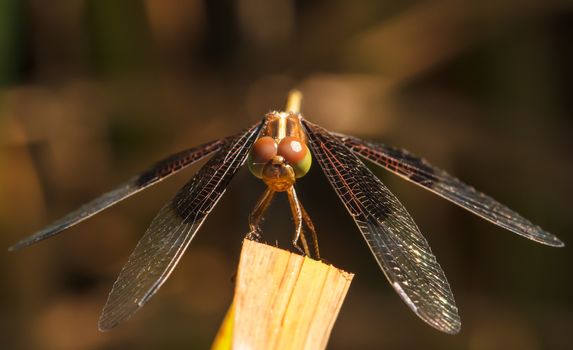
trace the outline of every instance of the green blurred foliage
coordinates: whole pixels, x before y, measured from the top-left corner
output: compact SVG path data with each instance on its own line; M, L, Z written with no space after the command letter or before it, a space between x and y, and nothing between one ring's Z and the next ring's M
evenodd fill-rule
M0 87L3 87L11 83L15 82L18 77L18 73L24 60L23 48L24 36L24 19L22 2L17 0L5 0L0 3L0 52L2 53L0 56Z

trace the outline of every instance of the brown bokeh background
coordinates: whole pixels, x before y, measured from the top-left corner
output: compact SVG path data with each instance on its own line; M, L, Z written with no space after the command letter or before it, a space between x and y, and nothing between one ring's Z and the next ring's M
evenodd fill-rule
M309 119L329 129L404 147L426 158L511 207L572 244L573 154L573 45L573 2L565 0L413 1L240 0L236 1L116 0L4 0L0 2L0 234L0 312L0 348L5 349L197 349L209 347L232 296L232 280L249 212L265 186L242 169L163 288L133 319L108 334L97 332L97 318L115 278L155 213L199 167L193 167L42 244L9 255L5 247L114 186L165 155L237 131L257 121L269 110L282 108L287 91L296 86L304 92L303 114ZM409 209L432 246L449 279L463 319L462 332L456 336L442 335L416 318L388 285L355 227L316 164L297 188L317 228L324 258L357 275L332 334L330 349L573 349L573 294L571 245L561 250L538 245L494 226L382 170L376 172ZM285 198L275 200L265 224L265 238L287 248L292 224Z

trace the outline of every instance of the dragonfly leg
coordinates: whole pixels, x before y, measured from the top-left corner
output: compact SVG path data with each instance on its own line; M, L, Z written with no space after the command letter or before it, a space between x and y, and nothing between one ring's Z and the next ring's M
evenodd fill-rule
M294 187L291 187L287 192L288 197L294 221L295 225L295 233L293 237L292 243L295 248L305 255L310 256L310 251L305 237L303 231L303 210L301 205L297 197ZM298 243L299 239L301 240L303 247L302 249Z
M300 205L304 222L311 234L313 242L313 246L316 260L320 260L320 254L319 250L317 234L314 226L312 221L310 217L302 205L301 203Z
M246 237L253 240L259 240L261 235L260 234L261 232L260 225L263 219L265 213L268 207L274 196L275 192L271 189L267 188L259 200L249 217L249 225L250 231Z

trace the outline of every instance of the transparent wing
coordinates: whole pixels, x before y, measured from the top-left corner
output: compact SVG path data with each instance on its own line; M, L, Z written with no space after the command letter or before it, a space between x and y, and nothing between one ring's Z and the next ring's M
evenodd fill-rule
M423 159L411 154L407 151L387 146L383 144L367 142L351 136L336 134L341 141L356 154L418 185L435 193L469 211L501 227L534 241L551 246L560 247L565 246L556 236L546 231L490 197L477 191L472 187L467 185L443 171L433 166Z
M339 138L320 127L304 120L303 124L307 132L311 149L327 178L352 216L378 263L393 287L410 308L423 320L440 331L457 334L461 325L454 299L448 283L427 242L406 210L398 200L342 142Z
M184 168L213 153L218 150L227 142L228 138L212 141L201 145L172 155L158 162L141 174L130 179L121 185L86 204L41 230L18 242L8 249L11 251L17 250L54 236L62 231L83 221L89 218L103 210L160 181L176 173Z
M173 199L162 208L138 243L118 277L111 291L99 321L99 330L107 330L127 319L149 300L167 279L189 244L207 216L221 197L230 181L244 161L253 142L259 133L262 122L229 140L176 195Z

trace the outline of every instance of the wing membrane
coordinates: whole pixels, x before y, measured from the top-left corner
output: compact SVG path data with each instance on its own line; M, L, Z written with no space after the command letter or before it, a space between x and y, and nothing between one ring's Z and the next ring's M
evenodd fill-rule
M263 124L259 123L241 134L229 140L216 154L176 195L173 200L167 203L159 212L129 258L121 272L111 291L99 321L99 330L107 330L127 319L150 299L166 280L209 213L224 193L227 186L234 175L243 163L252 144L256 138Z
M367 142L354 137L338 134L339 139L356 154L420 186L433 192L467 210L497 225L524 237L546 245L560 247L564 245L556 236L544 230L510 209L485 194L481 193L445 172L433 166L423 159L413 155L404 150L387 146L383 144Z
M454 299L448 283L427 242L406 210L398 200L342 142L339 138L320 127L304 120L303 124L307 132L311 149L327 178L352 216L378 263L393 287L410 308L427 323L441 331L449 333L457 333L461 325Z
M205 157L210 155L220 149L228 140L228 138L212 141L201 145L172 155L158 162L142 173L130 179L116 188L89 202L43 229L20 241L8 249L11 251L17 250L54 236L66 229L75 225L89 218L107 208L119 202L144 189L149 187L174 174Z

